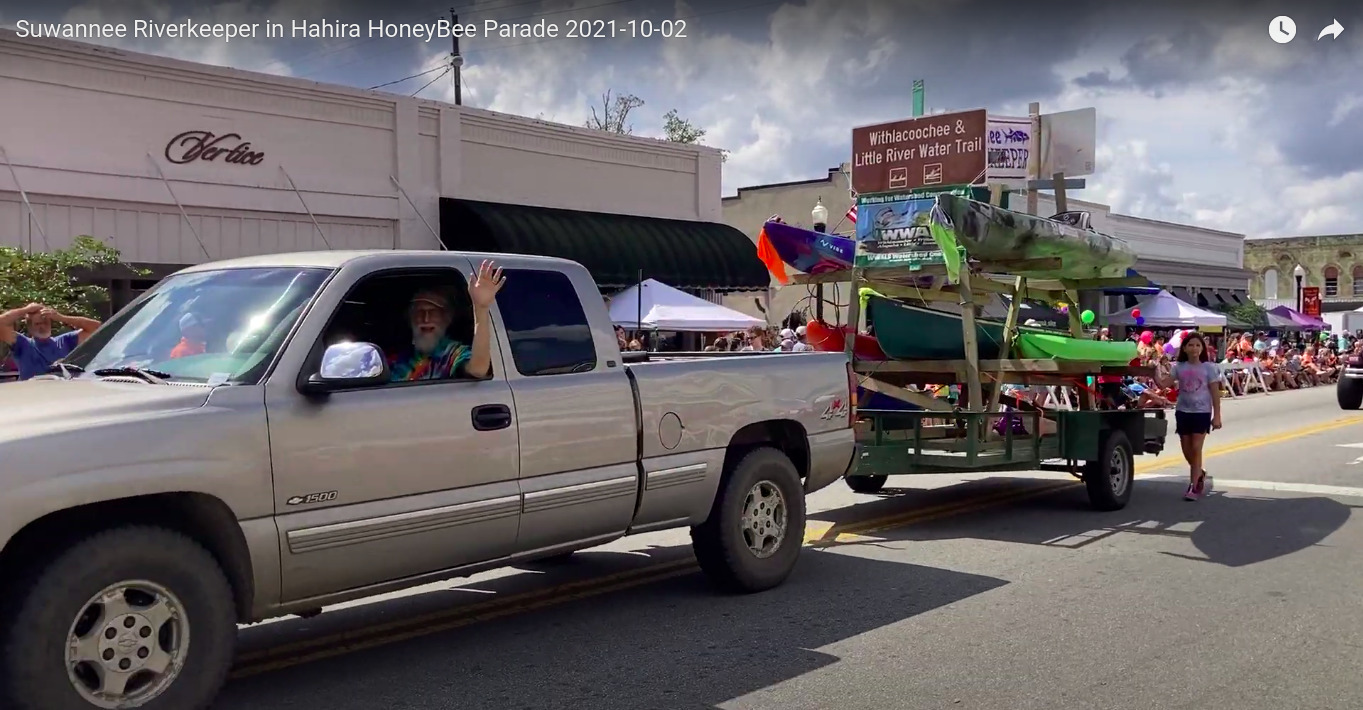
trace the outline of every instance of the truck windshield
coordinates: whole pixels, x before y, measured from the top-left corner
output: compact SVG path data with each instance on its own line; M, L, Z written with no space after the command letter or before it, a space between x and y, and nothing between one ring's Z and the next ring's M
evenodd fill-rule
M63 361L82 370L85 378L100 370L138 368L168 375L170 380L216 384L255 384L260 381L307 304L312 300L332 271L317 268L237 268L174 274L117 314Z

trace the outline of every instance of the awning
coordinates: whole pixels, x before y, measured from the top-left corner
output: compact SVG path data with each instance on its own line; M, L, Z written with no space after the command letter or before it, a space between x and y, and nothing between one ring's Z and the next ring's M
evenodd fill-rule
M574 260L586 266L601 288L623 288L638 284L640 274L682 289L711 289L727 291L767 289L771 281L766 268L757 257L755 243L736 228L717 223L655 218L445 198L440 198L440 240L451 250L552 256Z
M1129 295L1133 296L1142 295L1152 295L1160 292L1162 289L1136 270L1129 268L1126 276L1129 278L1144 279L1144 285L1120 287L1113 287L1101 289L1102 293L1114 295Z

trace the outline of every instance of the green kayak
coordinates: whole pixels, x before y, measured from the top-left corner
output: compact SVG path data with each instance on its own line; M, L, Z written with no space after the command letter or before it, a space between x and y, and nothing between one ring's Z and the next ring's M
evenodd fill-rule
M892 359L909 360L956 360L966 358L961 314L911 305L876 295L867 295L865 308L868 321L874 328L875 335L884 353ZM999 359L1003 341L1004 322L976 318L976 335L979 359L986 360ZM1042 334L1059 333L1038 328L1019 327L1019 333Z
M1033 277L1083 279L1124 277L1137 258L1124 241L1075 224L1014 211L945 192L937 196L934 216L935 234L939 241L954 239L973 260L996 261L1060 258L1061 268L1026 274ZM1071 216L1082 213L1066 213ZM949 244L941 247L948 250Z
M1112 366L1125 366L1138 357L1137 346L1134 342L1124 341L1100 341L1043 333L1020 333L1016 343L1020 357L1027 359L1049 359L1071 361L1094 362Z

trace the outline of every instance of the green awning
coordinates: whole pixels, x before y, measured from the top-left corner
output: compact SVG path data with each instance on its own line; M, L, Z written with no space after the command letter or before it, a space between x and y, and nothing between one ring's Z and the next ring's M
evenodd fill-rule
M440 198L440 229L442 242L451 250L510 253L568 258L584 265L603 289L624 288L638 283L640 274L680 289L765 290L770 284L770 275L757 257L754 242L737 229L723 224L570 210L446 198Z

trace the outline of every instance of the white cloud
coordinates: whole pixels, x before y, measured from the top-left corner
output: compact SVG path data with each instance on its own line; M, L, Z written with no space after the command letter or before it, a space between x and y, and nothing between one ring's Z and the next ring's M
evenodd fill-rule
M677 0L674 17L689 17L687 40L576 42L478 39L467 46L463 99L469 105L581 126L606 89L639 95L648 103L633 115L636 135L659 135L663 113L672 108L707 131L705 143L730 150L722 181L726 195L741 186L818 177L849 157L851 127L907 115L912 78L926 78L929 107L969 108L982 105L999 114L1024 115L1028 100L1040 101L1045 112L1095 106L1099 114L1099 169L1079 198L1109 203L1119 212L1247 233L1251 236L1363 231L1363 168L1349 172L1326 160L1329 150L1298 154L1316 136L1304 117L1314 119L1320 131L1361 124L1363 93L1329 86L1363 55L1363 34L1346 32L1328 52L1316 44L1286 47L1269 42L1257 14L1245 12L1240 25L1170 21L1144 5L1081 20L1041 44L1027 38L1056 24L1043 18L960 22L961 2L818 0L748 11L742 23L703 0ZM172 41L134 47L193 60L280 73L322 62L333 71L357 62L382 63L394 79L443 62L446 48L433 42L421 55L386 55L370 44L337 41L308 44L305 56L288 55L277 45ZM334 0L277 0L265 7L240 0L193 11L215 19L327 17ZM91 1L67 13L68 18L171 17L170 0ZM600 0L555 0L554 8L579 6L579 14L555 14L556 19L590 15ZM453 89L447 77L433 84L420 95L452 102ZM385 89L408 94L425 84L433 74ZM532 7L518 7L506 15L529 15ZM1094 75L1082 88L1073 80Z

